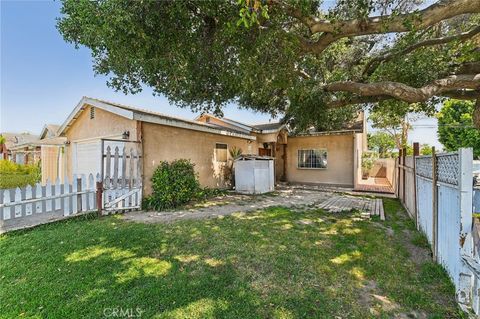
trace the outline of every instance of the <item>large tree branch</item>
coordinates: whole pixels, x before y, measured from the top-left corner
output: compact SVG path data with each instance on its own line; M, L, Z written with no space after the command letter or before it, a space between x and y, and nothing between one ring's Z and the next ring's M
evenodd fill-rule
M476 34L480 33L480 26L477 26L469 31L449 36L442 37L424 40L409 46L401 50L384 54L369 61L365 67L363 74L364 77L372 74L375 69L377 68L380 63L389 61L396 57L408 54L417 49L422 47L438 45L447 43L453 41L464 41L471 38Z
M316 21L315 18L301 16L301 12L297 12L297 19L304 22L309 28L312 34L319 33L323 33L317 41L303 44L302 48L307 51L315 53L321 53L332 43L344 37L357 36L375 34L382 34L394 32L406 32L415 29L420 30L436 24L442 21L462 14L475 13L480 13L480 1L476 0L442 0L422 10L412 12L398 15L385 15L361 19L356 19L344 21L332 21L320 20Z
M469 90L480 91L480 74L462 74L458 75L453 75L446 78L437 80L423 87L419 88L412 87L402 83L387 81L375 83L361 83L348 81L342 82L336 82L325 85L323 89L329 92L347 92L359 95L358 99L361 100L360 97L373 97L374 99L381 99L388 97L403 101L410 103L424 102L435 96L448 95L452 95L452 92L459 92L459 90ZM365 98L362 103L367 103L369 99ZM338 101L334 101L333 103L342 104Z
M328 108L338 108L343 107L348 105L363 104L368 104L375 103L387 100L393 99L393 97L386 95L381 95L377 96L354 96L338 99L332 100L328 102ZM480 99L480 90L465 90L461 89L457 90L446 91L442 93L442 96L455 99L462 100L473 100Z

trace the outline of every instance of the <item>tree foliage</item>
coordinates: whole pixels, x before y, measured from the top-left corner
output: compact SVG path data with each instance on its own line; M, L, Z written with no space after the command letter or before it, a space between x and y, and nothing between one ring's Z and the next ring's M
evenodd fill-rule
M447 151L454 151L462 147L472 147L476 158L480 157L480 130L475 129L473 126L473 119L474 103L467 101L449 100L444 103L442 108L438 115L438 132L439 140L444 146Z
M371 112L369 116L373 128L382 130L388 133L393 140L397 149L406 148L408 141L408 134L412 127L409 118L412 112L415 112L413 105L401 101L391 100L381 101L371 108Z
M394 137L390 134L380 131L378 131L368 135L368 145L369 149L375 150L381 158L385 158L389 156L396 146Z
M454 95L472 99L479 95L480 80L474 75L478 72L480 52L472 38L480 32L479 22L480 2L476 0L443 0L420 10L421 0L378 0L339 1L330 7L317 0L241 0L237 1L189 0L174 1L86 0L62 0L62 15L58 22L58 28L66 41L91 48L95 73L109 76L109 85L115 89L132 93L140 91L144 85L152 87L155 92L167 96L172 103L199 111L212 111L218 114L227 103L236 102L242 107L285 117L285 121L302 128L312 126L328 128L353 119L356 107L337 109L349 105L372 103L394 99L408 103L418 103L422 111L428 111L441 97ZM389 104L393 108L399 104Z

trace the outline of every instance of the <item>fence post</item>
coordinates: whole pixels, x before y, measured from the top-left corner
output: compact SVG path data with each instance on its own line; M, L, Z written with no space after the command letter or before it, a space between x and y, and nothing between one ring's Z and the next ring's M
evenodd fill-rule
M399 149L398 163L397 180L397 196L400 200L401 202L400 189L400 181L401 165L401 161L403 149Z
M417 230L419 230L418 213L417 205L417 201L416 174L416 157L419 156L419 143L414 141L413 146L413 176L414 192L413 197L414 195L414 207L415 223Z
M473 177L473 150L470 148L462 148L458 150L460 167L458 184L460 197L460 232L459 236L460 246L460 258L474 258L473 247L473 238L472 234L473 218L473 187L472 183ZM471 269L463 262L458 278L459 282L457 289L457 297L460 302L465 304L472 305L473 298L478 298L478 286L475 290L476 282L475 276L478 276L478 270Z
M437 261L438 240L437 235L438 237L438 196L437 179L438 175L437 168L437 157L435 151L435 147L432 147L432 219L433 217L432 226L432 239L433 245L432 249L433 255L433 261Z
M81 192L85 190L83 189L82 188L82 180L83 176L80 176L82 177L76 179L77 186L76 188L77 192L78 192L76 197L77 203L77 212L79 212L83 210L82 203L82 197Z
M103 184L100 180L100 182L96 182L96 194L97 210L99 214L100 216L102 212L103 200L103 195L102 197L103 191Z

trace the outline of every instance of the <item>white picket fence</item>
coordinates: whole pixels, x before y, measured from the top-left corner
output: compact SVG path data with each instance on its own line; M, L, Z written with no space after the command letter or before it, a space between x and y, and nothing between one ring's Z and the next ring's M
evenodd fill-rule
M66 179L63 184L58 178L54 185L48 181L44 187L39 183L32 187L29 185L23 188L0 190L0 233L12 230L24 228L46 223L72 216L97 209L96 196L96 181L101 180L98 173L95 179L92 173L87 178L84 174L80 177L74 176L72 184Z

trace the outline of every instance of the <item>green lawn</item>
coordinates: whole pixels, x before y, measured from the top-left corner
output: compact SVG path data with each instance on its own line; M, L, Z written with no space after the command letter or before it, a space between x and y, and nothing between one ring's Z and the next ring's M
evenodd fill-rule
M365 318L378 317L389 318L396 314L413 314L435 318L461 317L454 300L454 289L444 271L427 259L410 259L410 251L422 251L424 242L414 231L413 223L407 219L396 201L385 200L388 221L361 220L357 213L327 214L322 211L293 212L283 208L272 208L260 212L217 219L183 221L170 224L147 225L124 222L117 216L102 218L81 218L43 226L27 231L17 232L0 237L0 318L102 318L114 311L143 311L141 318L314 318Z

